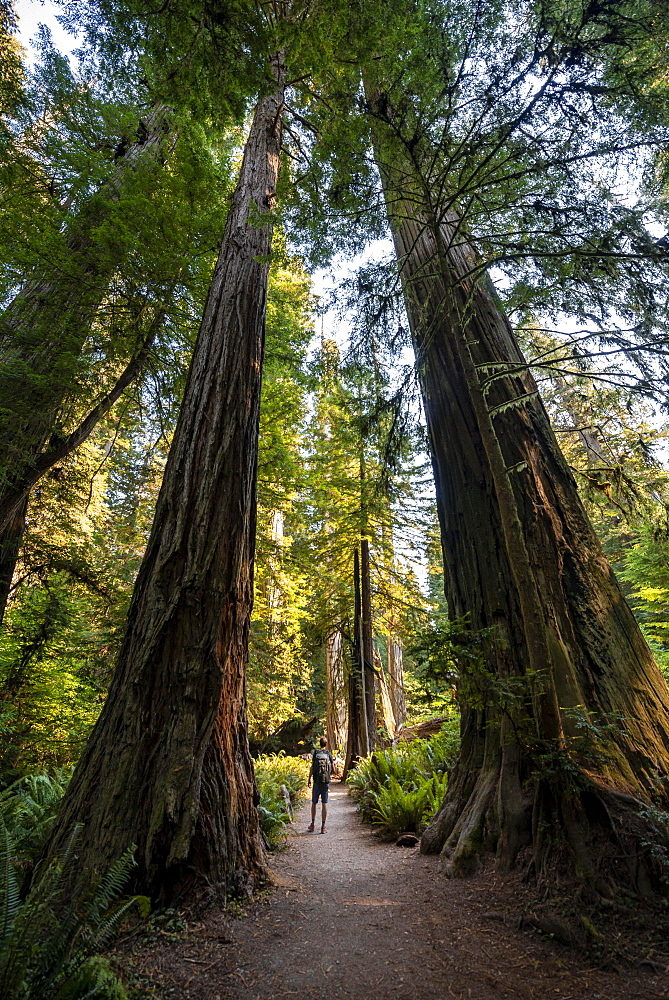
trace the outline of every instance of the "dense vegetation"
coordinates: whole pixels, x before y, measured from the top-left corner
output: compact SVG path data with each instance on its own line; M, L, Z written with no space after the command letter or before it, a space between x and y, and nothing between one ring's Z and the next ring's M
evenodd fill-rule
M0 771L7 943L21 922L16 879L46 853L52 858L22 904L47 915L73 888L66 846L78 835L85 868L110 874L102 889L71 892L90 916L87 942L71 968L54 968L53 997L79 996L88 961L129 905L115 902L124 879L155 900L178 903L212 884L223 898L264 877L264 850L278 848L309 769L295 756L249 757L249 743L298 753L323 731L341 753L363 816L390 837L412 829L449 858L454 875L474 871L485 849L507 868L530 843L534 876L547 884L557 856L578 883L604 895L618 876L643 895L636 875L617 873L597 845L617 831L617 848L644 855L644 887L666 880L667 718L669 665L669 482L666 423L668 362L667 145L667 11L653 2L391 3L164 4L149 20L141 3L62 4L61 20L79 38L77 55L63 55L43 26L28 60L10 0L0 0ZM403 729L446 714L451 721L438 738L402 743ZM23 995L48 987L32 980L37 941L24 945ZM331 291L319 294L321 268L335 275Z

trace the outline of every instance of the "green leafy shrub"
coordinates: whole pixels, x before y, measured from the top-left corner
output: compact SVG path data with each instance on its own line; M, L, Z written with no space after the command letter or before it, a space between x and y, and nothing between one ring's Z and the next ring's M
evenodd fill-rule
M259 756L255 761L255 771L260 797L260 802L258 808L262 834L268 850L277 850L284 842L285 832L292 819L291 811L303 795L306 788L310 764L300 758L288 757L282 753ZM282 785L287 789L290 801L290 809L282 791Z
M68 897L68 888L77 877L76 844L80 828L75 828L64 851L41 866L24 901L20 897L15 865L15 847L7 828L0 823L0 999L5 1000L83 1000L89 996L103 1000L125 1000L125 992L106 962L96 956L109 945L128 911L137 905L146 914L149 902L143 897L119 898L133 864L134 848L129 849L98 883L80 896L78 904L72 904Z
M54 768L49 773L39 773L28 775L14 782L0 794L0 818L13 842L16 861L22 865L27 866L38 857L52 826L57 810L73 771L72 767Z
M379 825L384 834L393 838L404 831L420 832L426 820L437 810L446 791L448 770L455 759L459 748L459 720L454 716L437 735L428 740L418 739L377 752L359 762L346 779L363 821Z

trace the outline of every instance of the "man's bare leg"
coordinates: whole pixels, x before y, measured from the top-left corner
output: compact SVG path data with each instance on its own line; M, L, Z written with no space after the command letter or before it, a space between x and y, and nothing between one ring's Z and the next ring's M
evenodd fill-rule
M325 802L322 802L322 833L325 828L326 819L327 815L327 806ZM314 808L314 816L315 814L315 806Z
M312 803L311 808L311 823L309 827L309 831L313 831L315 822L315 818L317 805L316 803Z

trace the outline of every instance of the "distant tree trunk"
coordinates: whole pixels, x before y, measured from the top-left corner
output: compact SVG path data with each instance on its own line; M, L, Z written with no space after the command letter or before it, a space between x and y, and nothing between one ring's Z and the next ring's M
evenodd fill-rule
M401 641L391 632L387 635L388 665L388 682L389 696L395 721L396 731L400 730L406 721L406 703L404 685L403 656L403 649Z
M361 556L360 560L361 578L361 645L365 692L365 706L368 735L368 752L372 752L376 744L376 689L374 665L373 623L372 610L369 540L364 536L361 540Z
M109 696L68 789L47 851L62 845L75 821L84 824L80 853L83 870L102 870L132 843L137 844L136 888L164 902L186 899L201 891L225 892L265 872L256 805L257 795L247 737L245 678L252 597L258 422L271 223L258 221L273 209L279 168L285 73L281 63L275 66L279 87L257 105L193 357L183 402L156 509L153 526L132 599L126 633Z
M345 679L342 638L342 632L338 630L326 639L326 732L330 748L334 751L345 745L347 721Z
M3 620L12 586L15 569L25 529L28 500L27 495L4 528L0 533L0 625Z
M86 203L71 224L68 245L70 255L65 267L61 260L51 274L47 263L41 276L29 280L0 316L0 535L17 521L17 517L35 483L53 464L82 442L63 448L70 436L59 433L58 416L65 398L77 389L81 354L118 259L96 241L96 233L109 216L111 207L121 198L129 176L140 169L154 169L162 155L166 133L170 131L168 110L160 106L142 121L135 141L128 146L109 179ZM2 580L12 577L14 566L9 563L12 546L2 543ZM0 586L0 612L7 604ZM21 535L13 549L18 553Z
M395 738L397 730L397 726L394 712L390 697L388 686L386 682L382 660L379 651L375 648L374 653L375 674L380 697L379 698L381 710L388 736L392 742Z
M351 644L351 667L349 677L348 734L344 776L358 757L363 757L369 755L368 729L366 716L365 673L363 654L361 594L360 575L360 559L357 547L354 553L354 639Z
M398 156L386 157L381 142L377 151L421 379L437 493L447 594L452 616L467 616L472 629L495 629L486 664L496 679L484 692L484 709L463 704L462 751L442 807L422 839L423 851L444 851L454 875L475 871L481 851L495 849L501 868L512 865L521 846L531 843L540 874L557 849L568 848L576 872L590 884L598 884L599 844L616 840L629 862L628 878L640 889L653 863L648 849L641 860L625 838L638 836L641 802L669 803L669 692L617 583L584 510L538 394L488 276L479 276L479 262L458 217L430 203L430 190ZM584 746L578 716L600 730L592 746ZM608 857L608 874L616 878L621 865ZM388 118L386 101L378 119Z

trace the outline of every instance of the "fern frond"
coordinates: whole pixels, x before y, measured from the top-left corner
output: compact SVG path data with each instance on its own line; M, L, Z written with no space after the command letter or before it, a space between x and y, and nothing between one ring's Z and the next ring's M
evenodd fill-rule
M87 907L87 911L91 920L96 920L100 914L106 912L113 901L118 898L126 885L132 868L136 866L134 857L137 846L133 845L112 865L97 887L93 896Z
M11 933L20 905L19 888L13 864L14 851L11 837L4 823L0 819L0 942L4 942Z

